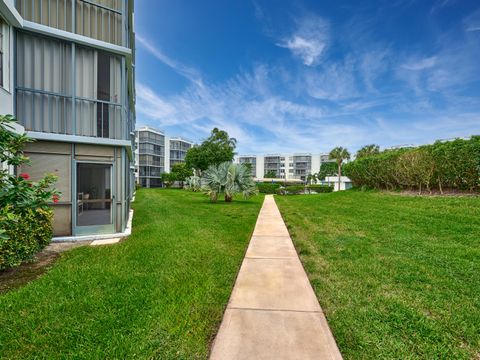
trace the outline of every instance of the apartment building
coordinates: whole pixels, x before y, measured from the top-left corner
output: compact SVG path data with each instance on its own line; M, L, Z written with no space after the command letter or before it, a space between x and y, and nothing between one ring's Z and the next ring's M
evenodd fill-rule
M169 139L170 154L170 170L174 164L185 162L185 157L188 150L193 146L192 142L184 138L180 137L174 137Z
M135 132L136 150L135 149L136 165L136 181L143 187L158 187L163 185L160 178L162 173L166 172L170 172L173 165L179 163L184 162L186 154L189 148L193 146L193 142L180 137L170 137L161 130L150 127L142 127Z
M262 179L268 174L273 174L275 178L280 179L305 181L309 175L319 172L320 168L322 162L330 162L328 154L319 154L299 153L297 154L269 154L261 156L247 155L240 155L236 157L236 162L252 164L252 172L257 179Z
M53 172L58 178L56 186L61 193L60 201L52 206L54 210L54 236L76 239L80 236L122 233L126 227L130 211L130 201L134 187L133 156L135 116L134 72L135 54L133 20L133 0L0 0L0 12L2 19L2 52L1 67L3 84L0 96L0 110L2 114L13 113L30 137L37 140L26 147L26 155L30 157L32 163L19 171L28 172L33 181ZM11 107L5 99L3 89L11 96Z

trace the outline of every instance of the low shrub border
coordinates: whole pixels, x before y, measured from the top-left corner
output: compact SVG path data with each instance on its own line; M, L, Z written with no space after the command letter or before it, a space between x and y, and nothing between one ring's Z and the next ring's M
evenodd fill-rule
M316 193L328 193L333 192L333 186L317 184L313 184L311 185L307 185L306 188L311 191L313 191Z
M278 183L257 183L256 185L260 193L269 194L275 194L277 190L278 189L279 189L281 185Z

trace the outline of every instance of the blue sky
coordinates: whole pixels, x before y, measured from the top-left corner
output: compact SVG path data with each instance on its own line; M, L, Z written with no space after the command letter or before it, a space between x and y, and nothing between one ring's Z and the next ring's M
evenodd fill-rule
M376 143L383 147L406 144L422 144L442 139L480 134L480 1L476 0L300 1L228 1L136 0L135 16L137 43L136 64L137 126L148 125L197 141L203 140L214 126L225 129L238 140L238 152L256 154L283 152L325 152L336 146L345 146L354 151L365 144Z

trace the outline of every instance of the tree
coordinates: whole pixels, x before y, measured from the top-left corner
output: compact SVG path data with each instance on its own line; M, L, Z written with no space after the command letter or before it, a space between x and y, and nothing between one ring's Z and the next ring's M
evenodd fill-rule
M379 145L371 144L369 145L363 146L362 148L357 151L356 156L357 159L369 156L375 155L380 153Z
M170 187L176 180L175 174L171 173L163 172L160 176L160 178L163 184L165 184L166 187Z
M269 170L265 173L264 178L276 178L277 176L276 172L273 170Z
M350 154L346 148L341 147L337 147L333 149L332 149L330 153L329 154L329 158L336 161L338 168L338 190L340 190L341 178L341 170L342 164L344 160L349 160L350 158Z
M216 128L214 128L208 138L199 145L194 146L188 150L185 159L186 165L188 168L195 169L199 175L211 165L217 165L223 162L232 162L237 142L235 138L230 138L227 132Z
M312 184L316 183L317 179L317 174L311 174L307 175L307 183L311 185Z
M171 174L174 179L174 181L178 181L181 182L182 187L186 179L193 175L193 172L190 167L189 169L185 163L175 163L171 168Z
M338 174L337 164L334 162L323 162L320 167L320 170L317 175L317 179L323 181L328 176L334 176Z
M258 192L250 169L243 164L235 164L231 162L224 162L217 165L211 165L204 173L202 180L203 188L209 196L212 202L216 202L219 194L223 193L226 202L231 202L235 193L242 193L245 199L251 196Z

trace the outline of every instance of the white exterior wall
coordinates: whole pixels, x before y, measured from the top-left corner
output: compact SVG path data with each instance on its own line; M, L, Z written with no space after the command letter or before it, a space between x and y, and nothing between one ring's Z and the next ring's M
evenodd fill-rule
M165 150L164 159L165 163L164 168L166 173L169 173L170 171L170 141L171 137L166 135L165 136L165 141L164 152Z
M256 178L263 178L264 176L264 157L262 156L257 156L256 159Z
M347 189L350 184L351 186L351 180L347 177L345 176L341 176L340 181L340 187L339 189L338 176L330 176L325 178L326 183L334 186L334 191L345 190Z

